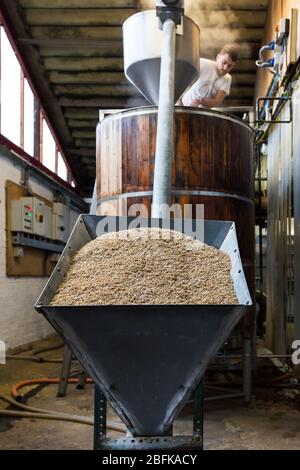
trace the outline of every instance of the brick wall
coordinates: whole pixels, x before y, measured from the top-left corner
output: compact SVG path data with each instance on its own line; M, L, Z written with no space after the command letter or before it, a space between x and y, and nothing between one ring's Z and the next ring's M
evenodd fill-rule
M5 230L6 226L5 215L5 181L9 180L19 184L21 176L21 167L8 157L6 152L2 152L0 146L0 339L6 343L6 348L14 348L44 338L53 332L52 328L42 315L38 314L33 307L35 302L47 280L45 277L40 278L32 277L13 278L6 276L6 247ZM33 192L49 200L53 200L53 192L36 179L31 176L29 182Z

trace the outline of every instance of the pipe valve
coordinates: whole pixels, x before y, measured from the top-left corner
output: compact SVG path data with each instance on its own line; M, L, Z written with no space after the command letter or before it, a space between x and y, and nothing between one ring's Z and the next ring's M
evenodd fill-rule
M184 0L156 0L156 12L162 25L167 19L171 19L176 25L180 25L182 17L184 13Z

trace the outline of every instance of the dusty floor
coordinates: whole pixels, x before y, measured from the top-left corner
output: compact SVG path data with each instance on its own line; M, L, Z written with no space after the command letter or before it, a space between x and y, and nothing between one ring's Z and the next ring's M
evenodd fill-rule
M240 399L228 399L205 403L204 444L205 449L215 449L300 450L300 397L296 390L290 390L258 388L254 390L255 397L249 407L245 407ZM91 449L93 444L93 430L92 426L67 422L36 419L24 419L13 417L0 417L0 449ZM66 398L56 398L57 385L38 386L32 385L21 390L22 395L26 396L26 403L31 406L65 412L73 414L92 417L93 413L93 385L87 385L84 390L79 390L73 385L69 385ZM12 385L27 379L49 377L58 377L60 370L60 364L54 363L41 363L13 360L9 360L7 365L0 365L0 395L9 396ZM185 434L191 434L191 418L186 408L183 416L177 420L174 428L176 433ZM58 359L62 358L62 349L40 354L44 358ZM59 342L59 338L52 338L39 343L35 347L52 345ZM0 400L0 409L13 409L10 405ZM110 409L109 418L116 422L120 421ZM123 436L115 431L114 436ZM28 355L28 352L23 352L22 355Z

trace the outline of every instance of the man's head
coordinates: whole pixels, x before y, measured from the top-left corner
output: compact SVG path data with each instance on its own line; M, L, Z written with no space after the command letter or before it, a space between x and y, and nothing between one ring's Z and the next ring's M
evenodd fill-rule
M237 49L233 46L229 45L225 45L222 49L217 56L216 60L218 73L220 76L224 76L232 70L236 63L238 59L238 54Z

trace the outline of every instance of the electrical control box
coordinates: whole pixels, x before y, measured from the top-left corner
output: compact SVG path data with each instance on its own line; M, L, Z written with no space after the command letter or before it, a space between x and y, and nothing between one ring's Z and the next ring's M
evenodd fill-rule
M28 233L33 233L34 216L34 212L32 200L34 198L26 198L24 197L18 200L13 200L11 203L11 227L12 231L18 231Z
M53 205L53 226L52 224L53 230L53 239L59 241L66 242L69 236L70 228L70 211L69 207L56 201Z
M12 201L11 206L11 229L12 231L28 233L51 239L52 237L52 209L41 200L35 197L22 197L21 199Z

